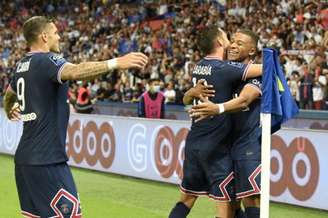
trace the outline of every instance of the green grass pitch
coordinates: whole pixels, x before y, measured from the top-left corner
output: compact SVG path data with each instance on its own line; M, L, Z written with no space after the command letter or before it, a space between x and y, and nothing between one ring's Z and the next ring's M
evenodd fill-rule
M76 169L75 167L73 174L78 188L82 206L83 218L165 218L179 196L179 192L177 186L173 185L116 175L96 172L95 171ZM15 185L13 157L0 154L0 218L21 218L18 199ZM328 217L328 212L324 211L308 209L298 207L272 203L270 206L270 218L311 218ZM188 217L193 218L212 218L214 214L214 203L206 198L202 198L197 201L195 206Z

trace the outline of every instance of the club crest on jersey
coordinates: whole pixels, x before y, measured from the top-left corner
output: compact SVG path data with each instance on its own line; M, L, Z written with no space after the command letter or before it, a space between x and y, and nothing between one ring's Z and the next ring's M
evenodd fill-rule
M67 61L60 55L54 54L49 57L52 62L57 66L61 65Z
M234 66L235 67L242 68L244 65L245 64L237 62L229 61L228 64Z

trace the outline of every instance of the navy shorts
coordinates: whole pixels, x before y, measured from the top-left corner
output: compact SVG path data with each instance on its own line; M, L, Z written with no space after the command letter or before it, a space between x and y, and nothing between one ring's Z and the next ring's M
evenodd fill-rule
M236 198L239 199L254 195L260 195L261 159L261 146L259 140L247 140L242 143L234 144L231 150L231 155L233 160L234 176L235 177L234 182L235 186Z
M231 199L234 195L233 178L233 172L232 161L229 153L226 148L224 148L220 145L216 145L216 148L210 151L206 150L207 151L201 150L189 149L188 141L187 139L185 150L185 158L183 166L183 177L182 182L180 186L180 190L184 193L199 196L206 195L215 200L220 201L231 201ZM203 143L207 143L204 140Z
M21 209L22 214L24 217L35 218L39 217L44 218L52 217L69 218L82 218L80 204L76 188L70 169L66 163L59 163L61 164L44 165L40 166L24 165L15 165L15 171L16 183Z

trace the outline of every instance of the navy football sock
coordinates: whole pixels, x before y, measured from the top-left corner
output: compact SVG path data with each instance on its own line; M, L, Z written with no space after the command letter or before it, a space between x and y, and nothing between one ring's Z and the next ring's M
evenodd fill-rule
M237 208L239 209L236 209L235 214L235 218L246 218L246 214L244 212L241 208Z
M246 217L249 218L259 218L260 216L260 208L256 207L249 207L245 208Z
M171 211L169 215L169 218L186 218L190 211L190 207L189 209L184 203L180 202L179 201Z

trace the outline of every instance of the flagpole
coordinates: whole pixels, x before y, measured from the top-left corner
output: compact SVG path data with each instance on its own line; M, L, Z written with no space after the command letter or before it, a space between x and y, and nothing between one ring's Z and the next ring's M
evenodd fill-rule
M271 156L271 114L269 113L261 113L262 134L261 145L261 191L260 212L260 218L269 218L269 211L270 191L270 178L271 170L270 166Z

